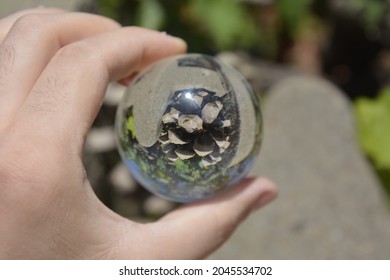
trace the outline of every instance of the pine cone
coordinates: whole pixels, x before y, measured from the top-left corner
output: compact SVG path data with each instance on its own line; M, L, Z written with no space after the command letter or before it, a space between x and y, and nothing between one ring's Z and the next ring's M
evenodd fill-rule
M216 164L223 160L223 153L228 149L230 144L229 139L231 124L231 120L225 118L223 101L215 93L204 89L192 89L177 91L173 97L162 118L162 126L159 138L162 150L170 161L183 160L198 160L200 167L207 167Z

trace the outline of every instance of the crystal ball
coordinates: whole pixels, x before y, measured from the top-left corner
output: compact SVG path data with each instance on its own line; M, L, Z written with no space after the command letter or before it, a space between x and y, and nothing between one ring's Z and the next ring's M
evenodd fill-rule
M262 141L262 118L259 99L242 75L235 69L211 56L199 54L187 54L167 58L159 61L148 67L133 79L117 109L116 124L116 136L120 155L136 180L149 191L164 198L179 202L191 202L210 198L226 190L235 184L247 174L256 159Z

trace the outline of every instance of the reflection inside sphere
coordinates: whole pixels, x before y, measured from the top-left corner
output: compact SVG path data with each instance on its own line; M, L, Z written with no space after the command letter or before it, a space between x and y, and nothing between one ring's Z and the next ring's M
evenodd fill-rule
M181 202L189 202L209 198L227 189L246 175L252 165L260 147L262 136L262 121L259 100L243 77L231 67L209 56L196 54L188 54L181 56L171 57L155 63L137 76L129 87L118 109L116 121L116 131L119 151L122 158L138 182L153 193L168 199Z

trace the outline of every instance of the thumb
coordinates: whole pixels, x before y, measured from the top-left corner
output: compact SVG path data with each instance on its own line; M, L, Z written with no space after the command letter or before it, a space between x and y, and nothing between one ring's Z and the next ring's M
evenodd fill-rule
M267 179L263 178L250 178L244 180L222 196L206 201L186 205L170 213L164 217L158 222L150 226L155 227L151 232L159 235L150 239L158 243L156 248L159 248L159 256L152 256L158 258L183 259L195 259L204 258L224 243L238 226L252 211L262 207L277 197L277 189L274 183Z

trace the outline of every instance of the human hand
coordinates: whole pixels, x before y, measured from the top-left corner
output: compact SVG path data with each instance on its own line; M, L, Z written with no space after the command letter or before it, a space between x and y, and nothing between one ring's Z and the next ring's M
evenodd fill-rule
M146 65L163 57L184 52L186 48L185 43L179 39L157 32L135 27L121 27L116 23L100 16L77 13L69 13L54 9L34 9L20 12L0 21L0 232L0 258L5 259L184 259L203 258L221 245L245 217L253 210L266 204L276 197L276 186L269 180L262 178L244 180L225 194L217 198L184 206L168 214L155 223L139 224L117 215L103 205L95 195L88 181L82 161L83 147L87 133L101 105L107 85L110 81L126 80Z

